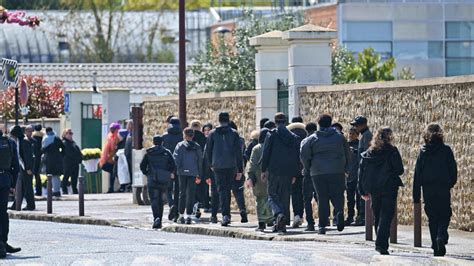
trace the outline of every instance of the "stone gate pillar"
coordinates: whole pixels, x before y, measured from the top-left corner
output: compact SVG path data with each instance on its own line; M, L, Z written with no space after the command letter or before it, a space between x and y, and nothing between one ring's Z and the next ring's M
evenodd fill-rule
M331 40L337 38L336 31L331 29L309 24L289 30L282 33L282 39L287 41L289 45L288 50L288 83L289 97L288 101L289 105L289 119L299 115L299 88L311 85L327 85L331 84L331 49L330 44Z
M255 76L256 84L256 126L258 129L260 119L265 117L273 120L273 116L277 112L278 104L277 79L286 80L288 79L288 52L287 50L288 44L286 40L282 40L282 31L272 31L261 35L250 38L250 45L256 47L257 51L255 59L255 68L256 72Z

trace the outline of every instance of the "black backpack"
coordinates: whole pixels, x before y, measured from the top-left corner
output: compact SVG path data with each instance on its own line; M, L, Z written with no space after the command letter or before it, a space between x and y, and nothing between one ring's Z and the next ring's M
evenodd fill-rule
M11 144L8 138L4 136L0 137L0 169L3 170L10 170L11 168L13 155L12 148Z

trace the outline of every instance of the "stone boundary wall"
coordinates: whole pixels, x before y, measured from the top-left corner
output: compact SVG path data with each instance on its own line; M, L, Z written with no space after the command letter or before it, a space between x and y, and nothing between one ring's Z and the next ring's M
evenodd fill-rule
M406 187L400 189L398 201L398 212L399 222L403 224L413 224L412 183L415 163L420 147L423 143L422 133L426 125L431 122L437 122L442 125L445 135L445 142L453 149L458 166L458 182L452 190L452 204L453 214L450 227L470 231L474 231L474 209L473 205L474 195L473 162L472 157L474 153L472 120L473 114L473 101L474 75L457 77L425 79L408 81L380 82L373 83L309 87L300 89L300 113L305 122L316 121L318 114L325 113L332 114L334 121L342 124L346 134L350 126L349 122L357 115L365 115L368 119L372 132L382 126L389 126L394 130L395 136L394 144L400 149L405 168L405 173L402 177Z

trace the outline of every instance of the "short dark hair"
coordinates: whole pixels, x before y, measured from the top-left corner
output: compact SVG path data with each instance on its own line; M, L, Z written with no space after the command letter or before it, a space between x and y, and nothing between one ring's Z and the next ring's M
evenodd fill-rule
M267 118L262 118L260 121L260 129L263 129L266 122L270 120Z
M271 121L267 121L264 125L264 128L273 129L277 126L276 125L275 122Z
M297 117L293 117L291 121L291 123L303 123L303 120L301 116L295 116Z
M342 132L343 130L343 126L339 123L333 123L331 126L331 127L336 128L340 131Z
M193 129L190 127L186 127L183 131L184 135L190 137L194 137L194 129Z
M323 128L329 128L331 126L332 122L332 117L328 114L321 114L318 118L318 125Z
M310 134L311 134L315 132L316 130L317 132L317 124L313 122L309 122L306 126L305 128L309 135Z
M285 124L287 122L287 118L285 114L281 112L279 112L275 114L274 118L275 122L277 125L281 124Z
M46 127L45 131L47 132L51 132L54 130L50 127Z

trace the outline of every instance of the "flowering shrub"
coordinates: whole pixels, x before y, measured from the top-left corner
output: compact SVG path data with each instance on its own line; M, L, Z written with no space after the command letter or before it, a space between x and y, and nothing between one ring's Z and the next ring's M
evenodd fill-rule
M56 118L63 113L64 107L64 94L62 88L63 82L57 82L51 85L46 82L43 77L27 75L22 75L20 79L26 79L28 86L28 101L27 105L30 111L28 115L29 118L42 118L40 117ZM15 105L15 90L13 87L9 87L3 94L0 101L0 109L5 118L10 119L14 117L15 113L14 107Z
M2 6L0 6L0 23L5 23L5 22L10 24L12 23L16 23L20 25L21 26L28 26L32 28L34 28L40 24L40 20L38 17L34 16L27 16L25 12L23 11L17 11L11 12L6 9Z

